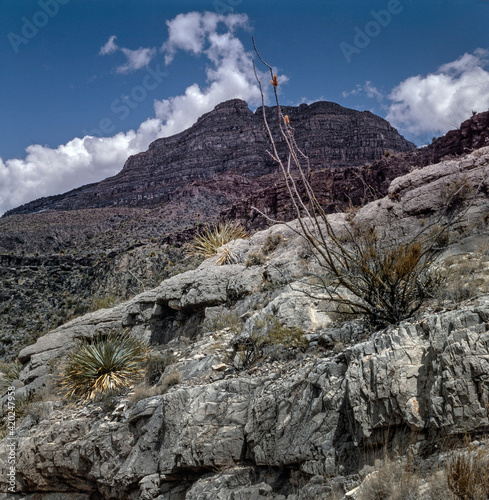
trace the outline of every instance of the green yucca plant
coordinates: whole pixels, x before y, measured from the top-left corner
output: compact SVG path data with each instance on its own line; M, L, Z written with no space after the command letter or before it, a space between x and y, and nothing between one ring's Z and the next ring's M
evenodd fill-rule
M228 222L220 223L212 228L210 227L205 228L204 232L195 236L192 246L192 254L200 255L206 258L212 257L217 255L216 265L236 263L239 260L237 254L228 247L219 248L234 240L248 238L249 236L246 230L241 224L227 221Z
M62 387L67 391L65 396L83 399L92 399L98 394L126 387L144 376L145 369L143 365L149 356L149 349L146 343L141 339L133 337L123 332L106 335L99 335L91 339L82 339L67 356L67 360L62 375Z

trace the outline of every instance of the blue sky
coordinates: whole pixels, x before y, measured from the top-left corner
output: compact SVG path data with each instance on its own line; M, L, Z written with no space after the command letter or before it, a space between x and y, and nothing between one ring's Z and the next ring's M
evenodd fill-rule
M181 131L222 100L240 96L254 108L260 104L250 62L252 55L252 34L264 58L278 69L282 104L296 104L323 99L359 110L368 109L388 119L404 136L420 145L456 126L474 110L483 111L489 109L489 0L323 0L319 1L233 0L177 1L165 0L0 0L0 59L3 69L0 81L0 212L41 196L59 193L119 172L128 156L146 149L152 140Z

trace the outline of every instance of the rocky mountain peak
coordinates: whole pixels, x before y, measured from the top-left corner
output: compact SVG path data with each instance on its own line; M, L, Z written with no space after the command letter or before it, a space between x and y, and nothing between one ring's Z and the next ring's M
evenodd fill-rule
M220 117L224 117L228 118L233 115L237 117L244 115L250 117L254 114L249 108L248 105L244 100L238 99L232 99L223 102L219 104L211 111L199 117L196 123L202 123L209 119L214 120Z
M216 106L212 111L201 116L193 126L178 134L154 141L147 151L131 156L119 173L96 184L64 194L35 201L13 210L7 214L33 213L42 210L68 210L117 206L152 207L173 200L176 192L195 182L205 182L218 176L229 175L231 184L241 178L256 179L269 174L277 169L267 152L270 146L263 122L262 108L252 112L244 100L232 99ZM283 113L289 115L299 145L310 158L310 167L315 171L326 167L341 168L361 165L379 158L387 151L393 152L412 151L416 147L406 140L385 120L368 112L355 111L330 102L319 102L309 105L283 106ZM278 133L274 107L266 107L272 130L278 138L278 147L281 148L280 134Z

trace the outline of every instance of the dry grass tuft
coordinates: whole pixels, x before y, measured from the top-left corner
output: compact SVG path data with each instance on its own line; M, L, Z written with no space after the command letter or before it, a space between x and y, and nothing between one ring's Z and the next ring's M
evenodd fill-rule
M212 228L207 226L204 230L203 233L196 235L192 244L191 254L202 256L208 258L218 256L216 265L220 265L236 263L237 259L237 255L229 247L221 248L225 245L237 239L244 239L249 237L248 233L240 223L229 222L220 223Z
M0 389L3 393L9 385L10 386L13 381L17 379L21 370L22 366L18 361L10 362L0 361L0 371L3 376L0 377Z
M263 265L266 261L266 259L264 253L258 251L254 251L249 253L247 259L245 263L246 267L249 267Z
M277 233L273 234L269 234L266 238L262 248L263 254L267 255L275 250L280 244L283 240L284 239L282 234L280 233Z
M135 387L133 393L131 394L129 399L132 404L136 403L144 399L152 397L161 394L161 389L155 386L150 386L146 382Z
M177 361L173 353L168 351L162 353L154 352L150 353L145 363L146 367L145 380L148 385L152 385L157 383L161 377L167 367L171 365Z
M477 450L473 451L466 449L455 454L447 464L447 478L449 490L454 493L456 497L462 500L487 500L489 497L489 452L485 450Z
M179 384L181 380L181 373L177 371L173 371L166 375L161 381L161 385L160 389L162 393L163 392L167 390L168 388Z
M420 497L418 493L419 487L419 478L408 469L406 465L394 460L386 459L380 468L367 476L361 486L358 500L416 500Z

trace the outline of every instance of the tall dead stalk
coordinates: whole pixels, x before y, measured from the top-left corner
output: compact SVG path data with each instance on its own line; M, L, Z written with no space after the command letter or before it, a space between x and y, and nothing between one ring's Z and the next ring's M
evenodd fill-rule
M286 145L286 158L281 158L267 118L262 85L253 60L254 70L261 94L264 125L271 143L270 155L279 167L293 208L297 217L299 228L298 232L310 245L324 275L317 277L320 285L315 285L345 312L364 315L372 327L376 328L396 323L413 315L440 284L440 277L432 271L432 265L446 246L449 239L449 229L458 219L444 211L431 223L426 225L407 241L387 246L382 235L373 228L345 224L341 231L333 228L323 208L317 199L308 177L309 169L309 158L297 145L289 117L282 113L277 91L279 81L271 66L262 59L253 40L254 48L258 58L269 70L276 106L276 115L279 134ZM273 223L282 222L272 219L258 209L252 207Z

